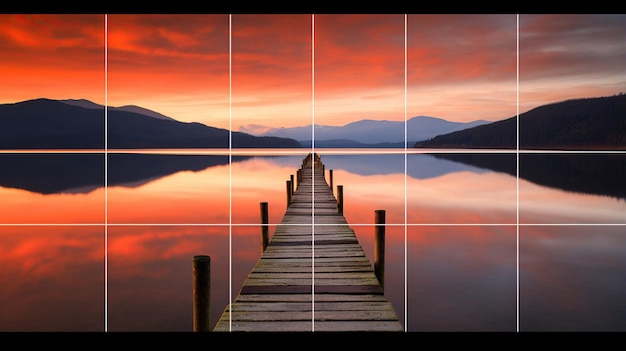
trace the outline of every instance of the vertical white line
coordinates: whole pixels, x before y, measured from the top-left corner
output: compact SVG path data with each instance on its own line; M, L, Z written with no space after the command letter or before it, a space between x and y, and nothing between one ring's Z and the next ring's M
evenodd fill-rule
M519 332L519 318L520 286L519 281L520 259L519 240L520 222L519 215L520 211L519 204L519 154L520 150L519 135L519 54L520 35L519 20L519 14L517 14L516 47L516 110L517 134L516 157L516 235L516 311L516 331Z
M312 152L315 153L315 92L315 53L315 15L312 13L311 18L311 84L312 120L312 146ZM312 331L315 332L315 293L314 289L315 285L315 262L314 258L315 254L315 248L314 244L315 234L315 220L314 216L315 212L314 208L315 200L314 171L315 173L314 161L311 165L312 173L312 240L312 255L311 259L312 265L312 279L311 283L312 293Z
M232 301L232 230L232 14L229 14L229 302ZM232 318L229 318L229 331L232 331ZM229 313L232 315L232 305L229 303Z
M104 158L104 186L105 190L104 195L105 199L104 218L105 253L104 262L104 274L105 278L104 295L105 299L104 304L104 329L106 333L108 330L108 16L106 13L104 17L104 91L105 105L104 112L104 145L105 149Z
M404 238L404 319L405 331L408 330L408 307L407 303L408 301L407 297L408 291L407 287L408 283L407 268L407 223L408 219L407 210L407 174L408 170L407 165L407 149L408 145L407 118L407 57L408 39L407 41L408 33L408 16L406 13L404 16L404 103L405 139L404 162Z

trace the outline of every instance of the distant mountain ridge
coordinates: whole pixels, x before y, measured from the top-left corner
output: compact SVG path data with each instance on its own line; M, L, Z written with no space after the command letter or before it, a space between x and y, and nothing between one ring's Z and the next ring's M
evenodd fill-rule
M56 100L42 98L0 105L0 149L103 149L105 145L105 124L103 111L104 107L85 100ZM234 148L300 148L301 146L296 140L276 137L259 137L240 132L230 132L226 129L207 126L196 122L189 123L177 121L166 116L160 117L153 112L153 116L147 115L150 111L134 106L109 109L107 115L107 147L113 149L158 148L226 148L230 145Z
M311 124L304 126L285 128L271 128L263 126L241 126L240 130L254 135L265 136L285 137L297 140L306 147L310 147L313 136L317 147L397 147L404 146L405 140L405 121L397 121L364 119L341 126L320 125L316 124L314 130ZM444 119L427 116L417 116L406 120L406 138L409 146L420 140L425 140L438 135L489 123L485 120L478 120L470 122L452 122Z
M107 106L108 110L114 110L131 112L143 114L151 117L168 120L176 121L174 118L166 116L160 113L148 109L133 105L124 105L126 106L117 107ZM57 100L68 104L85 108L100 109L104 108L104 105L97 104L85 99L67 99L63 100Z
M523 149L594 149L626 149L626 95L619 94L606 97L572 99L540 106L519 115L519 146ZM507 119L446 134L437 136L431 139L417 142L414 146L420 148L495 148L512 149L517 147L517 127L518 121L517 117L511 117Z

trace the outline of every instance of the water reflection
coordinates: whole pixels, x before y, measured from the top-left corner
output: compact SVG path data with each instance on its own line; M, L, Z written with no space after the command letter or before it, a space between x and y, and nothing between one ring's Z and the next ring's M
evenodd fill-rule
M108 331L193 331L192 300L192 256L201 254L211 256L210 276L211 280L211 321L213 326L229 300L229 228L221 226L113 226L108 229L108 324ZM234 268L240 271L249 267L238 269L239 259L234 262Z
M385 293L408 331L515 331L516 312L516 179L509 170L516 155L470 154L469 160L428 155L407 155L399 154L377 155L321 155L327 171L333 168L333 183L345 185L344 212L371 262L373 258L373 223L375 209L387 210ZM269 202L271 236L286 207L285 181L299 168L303 156L235 156L230 164L226 155L110 155L108 165L107 240L108 328L112 331L188 331L192 329L191 258L198 254L210 254L212 271L211 319L214 324L261 255L259 202ZM0 154L5 170L0 176L0 220L4 223L95 223L91 226L0 226L0 331L104 330L104 292L105 198L102 155L22 155ZM541 185L522 178L520 184L521 329L526 330L624 330L626 310L620 294L624 289L625 266L623 226L530 226L526 223L569 221L605 223L624 222L625 203L620 194L588 194ZM592 189L622 189L612 177L622 177L624 157L592 159L596 154L561 162L544 155L528 155L520 161L526 177L534 161L542 179L557 179L558 171L580 181L564 181L572 190L577 182L596 183Z
M626 179L626 154L605 154L601 153L595 154L586 153L576 154L523 153L519 154L519 176L524 179L536 184L565 191L605 196L611 197L622 200L626 200L626 183L622 180ZM459 162L499 172L503 172L515 176L517 170L515 154L436 154L435 157Z
M7 188L21 189L42 194L56 194L61 193L74 194L89 193L104 186L104 154L62 154L46 153L44 154L0 154L0 162L3 166L3 170L0 174L0 186Z
M516 154L467 154L419 154L323 155L327 182L331 182L329 171L333 170L333 188L341 184L344 189L344 213L351 224L372 224L374 210L386 209L388 223L449 224L516 224L519 205L519 223L626 223L623 213L626 208L624 184L621 180L626 178L626 156L615 154L520 154L520 181L516 183ZM0 154L0 160L7 168L0 175L0 194L4 200L0 204L0 223L109 223L224 224L251 224L259 222L259 202L269 202L271 224L279 223L286 205L285 184L300 166L301 156L261 156L247 155L231 156L229 165L229 155L175 154L108 154L106 201L104 187L104 160L102 154Z
M516 226L463 226L445 227L417 226L410 227L407 236L407 276L408 322L407 331L516 331Z
M286 194L286 182L294 175L294 182L298 183L295 178L297 170L301 166L304 156L259 156L233 165L231 172L232 223L239 224L249 224L260 223L260 202L268 202L269 223L277 224L281 221L287 205Z
M105 155L101 153L83 154L47 153L33 154L0 154L0 160L5 170L0 175L0 187L21 189L42 194L86 194L105 186ZM183 171L197 172L206 168L229 164L229 156L219 155L130 154L119 154L108 154L107 186L137 187L159 178ZM237 162L250 157L244 156L233 156L232 161Z
M351 224L373 224L373 214L376 209L385 209L387 213L387 223L516 223L516 197L515 178L477 167L453 161L438 159L429 155L421 154L401 154L367 155L325 155L321 154L327 170L333 169L333 185L344 185L344 214Z
M521 153L519 157L519 199L520 223L549 223L556 224L579 223L626 223L626 218L623 214L626 209L626 173L626 154L593 154L587 153L575 154ZM435 154L437 158L455 161L510 175L515 177L517 171L515 154Z
M0 298L0 331L17 332L33 332L100 331L104 330L105 312L104 308L105 290L104 262L105 252L104 227L59 226L49 227L45 226L27 227L1 226L0 234Z
M418 226L389 226L386 232L386 253L385 294L408 331L514 331L516 316L516 226ZM192 327L191 258L199 253L211 256L211 320L213 326L229 302L236 294L261 253L260 228L253 226L133 226L117 225L108 227L107 319L109 331L190 331ZM621 226L521 226L520 231L520 327L522 331L620 331L626 328L626 306L621 295L625 288L626 264L623 253L626 248L626 240ZM2 226L0 230L0 283L3 287L0 291L0 331L104 331L104 228L73 226ZM373 262L373 229L372 225L353 227L369 260Z
M525 226L520 229L520 331L626 331L626 301L623 297L626 286L626 257L624 253L626 249L626 237L622 226Z
M516 223L516 187L515 178L503 173L495 172L474 166L469 166L462 163L436 158L430 155L410 155L406 164L416 168L428 163L437 165L441 159L441 170L436 177L412 180L407 183L407 223L446 224L450 223L461 224L511 224ZM515 161L514 155L500 154L482 155L493 162L500 163L502 158Z

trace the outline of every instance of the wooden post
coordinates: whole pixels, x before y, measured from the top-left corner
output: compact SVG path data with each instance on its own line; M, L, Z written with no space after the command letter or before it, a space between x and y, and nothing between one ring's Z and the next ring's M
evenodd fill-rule
M297 172L297 187L295 188L299 187L299 186L302 181L302 177L301 173L302 175L301 169L298 169Z
M291 187L291 182L292 181L288 180L286 182L286 187L287 203L287 207L290 205L291 201L291 191L292 185Z
M329 185L331 189L331 193L334 189L333 188L333 171L331 168L329 171Z
M290 175L291 186L291 190L290 190L292 194L293 194L295 190L293 189L295 188L294 175L292 175L294 174Z
M193 331L198 332L209 332L211 324L210 323L210 257L206 255L197 255L193 257Z
M269 231L268 224L268 203L266 202L261 202L260 205L261 220L262 226L261 225L262 233L262 252L264 252L267 246L269 241L268 236Z
M384 283L385 249L385 210L375 210L375 236L374 249L374 265L375 273L383 290L384 290Z
M341 215L343 215L343 185L337 185L337 193L338 209L338 213Z

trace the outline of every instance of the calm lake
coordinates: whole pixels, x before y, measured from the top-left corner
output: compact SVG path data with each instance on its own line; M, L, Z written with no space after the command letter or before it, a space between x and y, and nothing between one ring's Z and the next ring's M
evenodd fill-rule
M374 210L387 210L385 292L407 331L626 331L626 210L626 155L617 153L522 153L498 152L428 153L424 151L363 150L317 149L328 173L333 170L333 184L344 186L344 214L372 263L374 252ZM270 239L286 208L285 185L310 150L246 150L230 154L228 149L215 151L104 153L77 152L0 153L0 331L192 331L192 256L201 254L211 256L211 324L215 324L261 255L260 201L269 203Z

